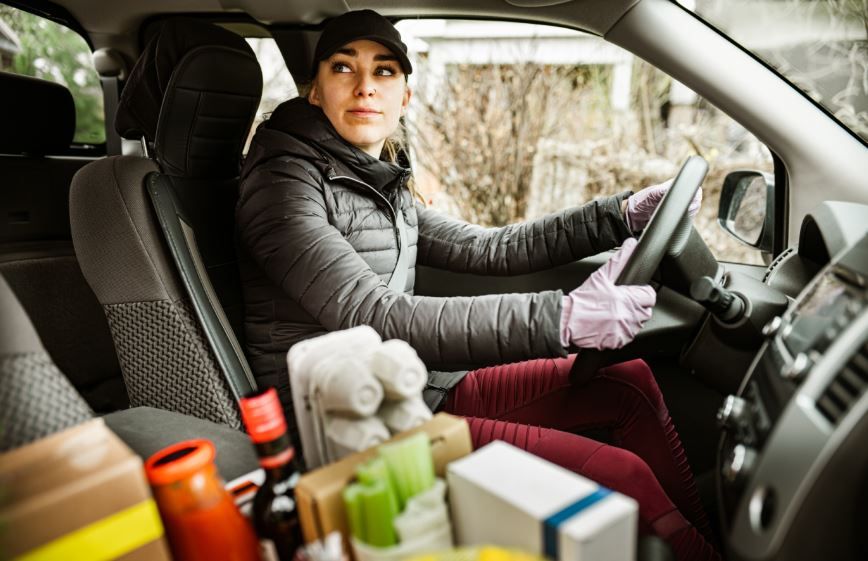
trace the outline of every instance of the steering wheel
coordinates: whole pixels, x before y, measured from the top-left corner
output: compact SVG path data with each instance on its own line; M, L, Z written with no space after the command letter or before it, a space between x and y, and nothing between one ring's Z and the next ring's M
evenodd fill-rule
M617 285L635 285L648 284L666 254L676 257L681 255L688 244L693 228L687 211L708 170L708 163L700 156L691 156L684 163L668 191L655 210L649 222L640 237L638 243L629 260L616 281ZM573 384L582 384L587 382L598 370L609 362L611 351L575 348L571 351L579 351L570 373L570 379Z

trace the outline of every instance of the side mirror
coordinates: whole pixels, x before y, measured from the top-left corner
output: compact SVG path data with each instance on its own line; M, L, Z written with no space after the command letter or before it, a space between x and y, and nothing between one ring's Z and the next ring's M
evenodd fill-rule
M774 178L771 174L755 171L737 171L729 173L725 178L719 204L718 222L725 231L743 243L769 253L773 252L774 198Z

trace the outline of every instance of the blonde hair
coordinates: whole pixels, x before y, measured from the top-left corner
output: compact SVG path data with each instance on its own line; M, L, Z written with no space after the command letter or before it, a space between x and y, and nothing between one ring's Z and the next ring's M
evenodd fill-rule
M386 139L381 154L380 158L385 161L395 164L399 164L399 154L402 152L407 153L407 149L405 141L406 133L403 123L400 123L395 132ZM412 197L417 199L425 205L425 198L417 191L414 177L411 175L407 182L407 187Z

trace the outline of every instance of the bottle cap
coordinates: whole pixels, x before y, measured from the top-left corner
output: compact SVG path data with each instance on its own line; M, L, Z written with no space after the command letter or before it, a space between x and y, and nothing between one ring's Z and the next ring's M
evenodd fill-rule
M285 418L275 388L269 388L251 395L240 400L240 408L243 421L253 442L259 444L274 441L287 431Z
M145 463L145 470L150 483L154 485L164 485L176 482L186 478L212 463L217 453L214 446L208 439L193 439L176 443L161 450L150 456Z

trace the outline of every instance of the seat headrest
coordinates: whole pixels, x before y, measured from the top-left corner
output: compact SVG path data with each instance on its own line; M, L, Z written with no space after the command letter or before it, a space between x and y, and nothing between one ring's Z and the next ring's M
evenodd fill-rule
M262 78L260 66L251 48L243 38L232 32L214 25L187 18L175 18L165 22L149 42L131 72L120 99L115 124L117 132L125 138L138 139L144 136L147 141L154 144L154 157L168 175L208 178L235 177L238 173L242 146L258 106L262 90Z
M3 124L0 128L0 153L39 155L64 153L69 149L75 131L76 119L75 108L72 95L66 87L56 83L31 77L4 72L0 72L0 107L4 108Z

